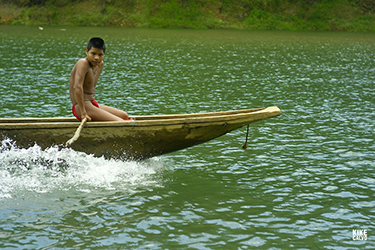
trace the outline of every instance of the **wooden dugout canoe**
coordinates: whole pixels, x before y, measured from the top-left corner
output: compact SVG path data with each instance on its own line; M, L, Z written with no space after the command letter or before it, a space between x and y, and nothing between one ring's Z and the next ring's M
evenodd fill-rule
M116 158L140 160L190 147L213 139L253 122L262 120L280 115L282 111L277 107L269 107L267 108L247 109L241 110L218 112L171 115L136 116L134 121L106 122L88 122L82 131L79 138L71 147L75 150L108 158ZM43 149L56 145L62 146L73 136L80 123L74 117L70 118L59 117L61 118L0 118L0 137L12 139L19 147L28 148L36 143Z

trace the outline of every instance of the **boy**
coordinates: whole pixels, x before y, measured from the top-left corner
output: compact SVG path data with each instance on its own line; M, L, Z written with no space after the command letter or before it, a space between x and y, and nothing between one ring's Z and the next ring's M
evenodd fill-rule
M75 117L80 121L87 117L87 121L121 121L129 119L128 114L124 111L104 105L99 105L95 100L95 88L98 82L98 79L102 71L104 65L103 60L106 47L103 40L100 38L95 37L89 40L86 50L87 57L79 60L72 69L69 83L70 83L69 87L70 97L73 105L72 110Z

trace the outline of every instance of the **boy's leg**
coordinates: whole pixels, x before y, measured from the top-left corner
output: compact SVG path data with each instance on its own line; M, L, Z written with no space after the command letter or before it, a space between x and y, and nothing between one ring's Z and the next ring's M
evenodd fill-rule
M116 108L105 105L99 104L100 109L104 110L105 111L122 119L122 120L126 120L130 118L129 117L127 113L128 112L126 112L122 110L120 110Z
M89 101L85 101L85 106L87 114L91 117L92 121L123 121L123 119L103 109L99 108L95 106ZM78 117L82 116L81 115L78 105L76 105L76 112Z

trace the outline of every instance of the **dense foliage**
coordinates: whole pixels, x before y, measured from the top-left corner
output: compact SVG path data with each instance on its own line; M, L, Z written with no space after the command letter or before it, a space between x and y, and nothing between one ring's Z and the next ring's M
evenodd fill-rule
M44 25L107 26L175 28L224 28L247 29L280 30L320 30L343 31L375 31L375 0L153 0L29 0L0 0L0 24Z

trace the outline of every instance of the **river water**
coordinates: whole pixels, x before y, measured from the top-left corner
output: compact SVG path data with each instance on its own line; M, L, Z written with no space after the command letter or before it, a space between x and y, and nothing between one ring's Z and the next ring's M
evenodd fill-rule
M87 41L94 36L103 36L108 48L105 57L105 67L97 88L97 102L126 110L131 115L169 114L218 111L273 106L277 106L283 111L281 116L252 124L250 128L249 145L247 151L241 148L245 140L246 127L207 143L174 153L138 162L99 158L54 146L43 151L36 145L27 149L18 147L16 142L3 138L0 145L0 249L375 249L375 243L375 83L375 34L347 33L263 32L219 30L165 30L98 28L0 26L0 117L42 117L71 116L68 86L70 70L78 59L84 57ZM352 230L362 230L363 237L356 237Z

